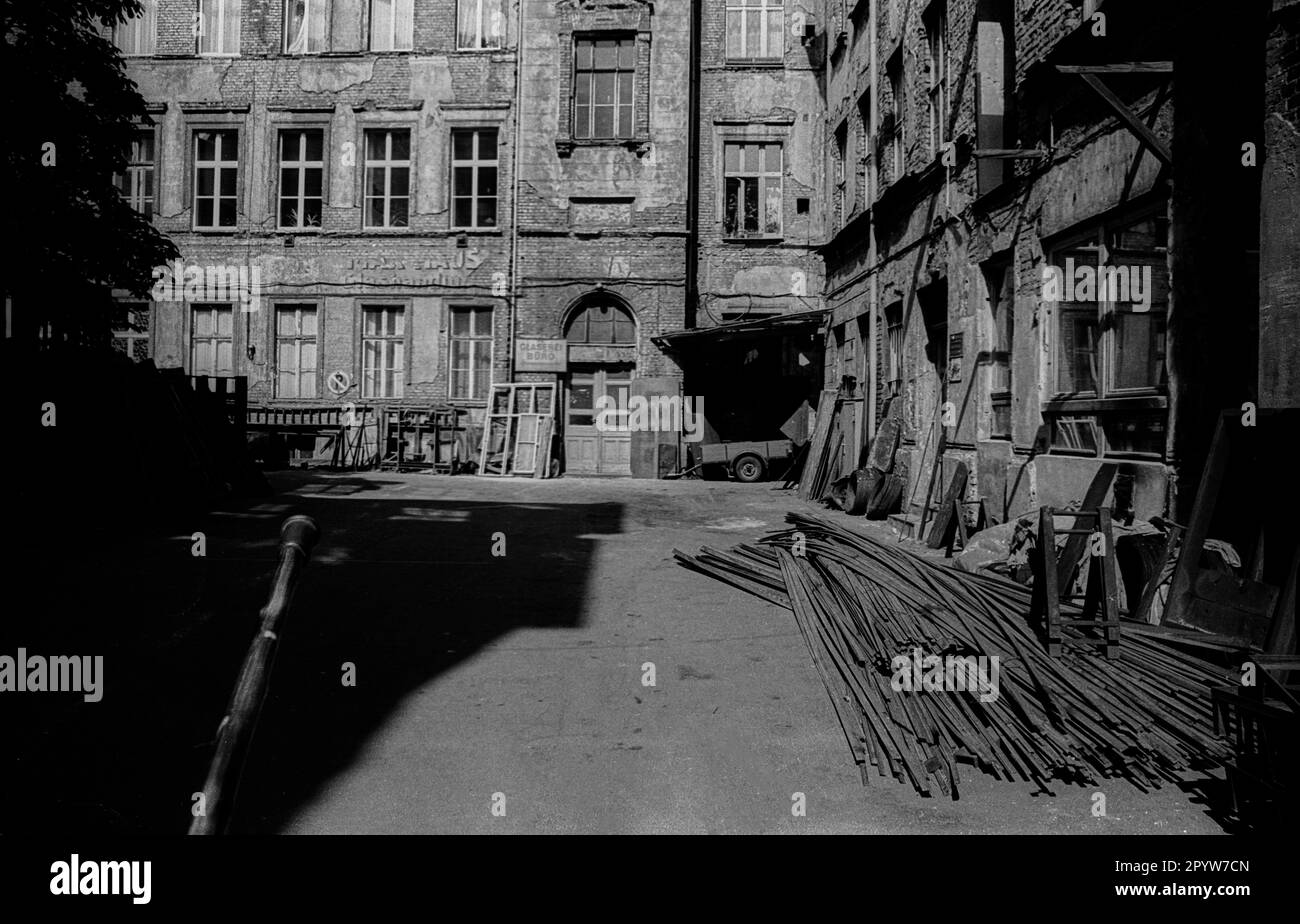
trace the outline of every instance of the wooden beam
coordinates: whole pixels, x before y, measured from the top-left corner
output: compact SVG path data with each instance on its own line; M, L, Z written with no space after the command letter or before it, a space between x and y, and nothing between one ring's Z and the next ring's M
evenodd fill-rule
M1173 74L1173 61L1149 61L1088 65L1056 65L1056 69L1062 74L1147 74L1158 73Z
M977 149L973 151L974 158L1005 159L1042 158L1048 156L1046 150L1036 149Z
M1172 153L1167 144L1150 128L1094 74L1082 73L1081 77L1114 111L1117 115L1139 139L1143 141L1164 164L1172 166Z

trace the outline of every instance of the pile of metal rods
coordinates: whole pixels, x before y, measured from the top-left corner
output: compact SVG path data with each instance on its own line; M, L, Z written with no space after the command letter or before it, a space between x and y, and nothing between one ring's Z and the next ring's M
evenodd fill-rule
M1105 779L1125 778L1144 790L1179 781L1187 770L1209 770L1230 758L1230 744L1213 733L1210 687L1227 679L1226 669L1188 655L1151 633L1125 631L1119 660L1109 661L1091 651L1050 658L1030 621L1031 589L1000 578L955 570L817 516L788 514L792 528L725 552L704 547L697 556L674 552L680 563L792 610L866 783L872 766L882 775L909 781L921 794L958 796L958 763L971 764L999 779L1029 781L1051 794L1050 782L1094 785ZM998 659L997 696L980 690L894 689L894 658L924 656Z

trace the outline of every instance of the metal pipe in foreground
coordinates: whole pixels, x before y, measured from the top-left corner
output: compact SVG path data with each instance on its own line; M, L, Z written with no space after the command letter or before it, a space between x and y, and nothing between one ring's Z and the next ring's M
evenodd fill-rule
M246 655L228 707L215 735L215 751L203 789L204 799L203 814L196 816L188 830L191 835L223 834L231 817L243 767L268 687L282 620L288 609L302 572L319 537L319 531L314 519L298 514L287 519L281 528L278 566L273 581L270 597L260 612L260 628Z

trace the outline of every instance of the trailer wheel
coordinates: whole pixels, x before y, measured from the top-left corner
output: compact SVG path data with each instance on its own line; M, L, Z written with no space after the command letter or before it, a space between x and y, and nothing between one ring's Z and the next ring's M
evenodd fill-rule
M761 481L765 476L766 468L762 459L754 454L748 453L736 458L733 467L733 471L737 480L744 483L752 483Z

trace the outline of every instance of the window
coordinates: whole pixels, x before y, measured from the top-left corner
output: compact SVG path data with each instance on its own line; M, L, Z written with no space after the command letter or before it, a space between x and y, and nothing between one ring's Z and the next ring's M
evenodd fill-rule
M1102 398L1158 392L1166 386L1165 347L1168 291L1167 254L1168 222L1162 210L1104 225L1052 251L1051 260L1060 283L1056 312L1056 390L1059 395Z
M932 159L938 157L946 141L948 109L947 86L948 81L946 45L947 15L945 7L941 4L928 16L926 25L929 60L929 86L927 104L928 111L930 155Z
M370 26L370 48L374 51L410 51L413 47L413 0L372 0Z
M196 305L192 307L191 322L190 375L229 376L234 375L233 358L233 307L229 305Z
M220 228L235 227L237 222L238 172L238 132L234 130L202 130L194 133L195 166L194 185L194 228Z
M903 375L903 304L901 301L888 306L885 311L887 356L886 379L890 395L900 394Z
M871 153L872 111L871 89L869 87L858 99L858 110L860 129L859 137L861 144L859 159L861 170L860 176L859 203L861 207L866 208L870 206L874 198L871 186L874 171Z
M891 89L891 130L889 139L891 172L890 179L895 182L903 176L905 156L904 119L905 109L901 59L894 59L887 70Z
M285 54L316 54L328 50L329 18L329 0L286 0L284 20L285 24Z
M976 148L997 149L1013 148L1017 146L1015 127L1015 0L981 0L977 7L977 80L975 84L976 128ZM1013 161L1001 158L980 158L977 163L978 193L987 193L1014 176Z
M151 358L149 333L150 325L150 307L148 302L130 302L122 304L125 314L124 323L114 327L112 334L112 344L114 349L124 354L134 362L140 362Z
M780 59L784 53L784 0L727 0L726 12L727 56L728 60Z
M482 129L478 130L453 130L452 135L452 174L453 228L494 228L497 222L497 129Z
M842 226L849 212L846 163L848 158L848 123L846 119L835 131L834 166L836 225Z
M633 94L636 50L633 37L577 40L575 44L575 71L573 137L577 139L603 139L632 138L634 129Z
M410 183L411 170L409 129L395 130L373 130L365 132L366 150L365 177L365 228L405 228L409 223Z
M362 370L362 397L401 398L404 391L404 351L405 343L404 310L402 306L377 305L363 307Z
M276 311L277 363L276 395L280 398L304 399L317 397L317 308L314 304L278 305Z
M450 311L451 334L450 339L450 395L452 399L487 400L491 376L493 311L491 307L452 307Z
M117 176L117 184L123 199L133 208L147 218L152 218L154 203L155 160L155 134L152 128L138 131L131 144L125 171Z
M115 43L124 56L146 56L155 54L157 5L157 0L142 0L142 15L131 18L115 27L114 32Z
M501 48L504 25L504 18L499 7L501 0L458 0L457 17L457 49Z
M990 437L996 439L1011 439L1012 354L1014 338L1014 276L1010 261L991 262L983 267L987 289L990 330Z
M281 131L279 135L279 197L278 224L280 228L294 229L319 228L322 223L323 197L323 129Z
M199 0L199 12L196 24L199 30L198 39L198 54L203 55L235 55L239 54L240 38L240 14L241 0Z
M724 153L724 233L730 237L771 237L780 235L782 228L782 146L778 143L726 143Z
M617 344L635 344L636 334L635 322L629 312L621 306L607 302L597 302L588 305L572 317L566 329L566 340L571 343L608 345Z

